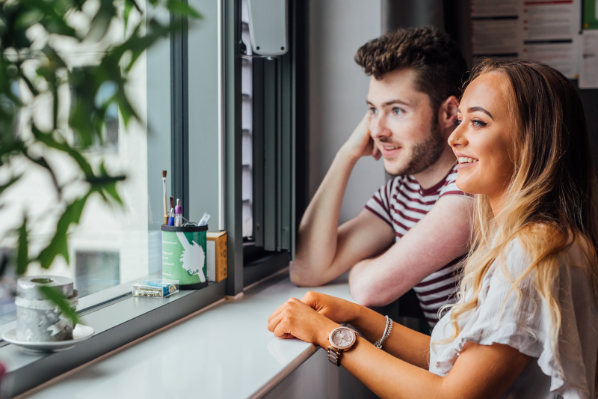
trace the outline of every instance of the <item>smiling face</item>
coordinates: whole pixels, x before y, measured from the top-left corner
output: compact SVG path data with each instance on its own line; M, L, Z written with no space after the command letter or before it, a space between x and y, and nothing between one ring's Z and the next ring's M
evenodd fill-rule
M502 198L508 186L514 171L514 165L511 154L512 132L516 131L517 125L508 105L511 100L512 92L509 80L505 75L498 72L489 72L481 75L470 83L464 93L460 104L457 121L458 126L450 136L448 141L459 161L457 185L463 192L487 195L491 203Z
M413 175L423 171L435 163L447 147L446 139L437 121L437 116L431 106L428 95L415 90L414 86L415 72L411 69L402 69L385 74L381 80L371 79L367 102L370 108L371 118L370 131L376 145L382 154L386 171L392 175Z

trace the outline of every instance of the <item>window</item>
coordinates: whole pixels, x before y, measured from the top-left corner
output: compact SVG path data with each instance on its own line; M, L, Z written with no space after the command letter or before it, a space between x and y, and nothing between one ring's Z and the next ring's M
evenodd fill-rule
M189 167L198 179L210 180L215 161L205 154L217 153L217 129L210 130L210 125L216 126L218 118L216 110L201 111L206 103L216 103L218 82L217 53L218 15L216 2L205 0L196 0L189 3L203 14L205 20L191 25L190 35L194 40L188 55L175 51L176 43L186 45L187 32L161 40L140 57L130 75L127 89L130 101L146 124L132 123L126 128L118 108L114 105L109 107L101 140L84 152L89 163L97 166L102 159L110 173L126 173L127 179L117 185L125 206L121 209L107 205L98 195L90 197L78 226L72 230L69 241L70 266L62 257L57 257L51 268L46 270L34 264L30 265L27 275L45 274L58 275L72 278L82 300L78 310L129 293L131 284L150 275L161 277L161 226L163 219L162 171L167 170L168 196L181 197L186 218L197 222L205 210L212 215L211 230L218 230L217 190L209 186L203 192L196 180L189 179ZM7 256L14 250L15 241L11 231L21 224L24 211L28 211L33 222L31 253L36 254L52 238L61 209L56 207L56 198L46 170L24 160L17 166L24 174L22 180L5 193L6 208L2 209L3 222L0 228L0 237L6 237L0 244ZM96 50L84 46L74 47L66 43L61 54L71 69L77 69L95 61ZM14 287L14 277L7 273L2 280L3 288L0 303L0 325L15 320L14 303L8 287ZM177 129L179 105L173 106L172 99L185 91L192 111L182 115L190 119L199 114L203 120L192 120L193 128ZM63 183L72 178L71 167L61 153L49 151L46 157L55 170L59 182ZM176 88L171 76L174 68L183 64L189 75ZM40 103L30 111L38 114L42 124L48 121L48 104ZM100 87L96 101L111 97L113 90L109 83ZM154 12L148 2L148 13L167 23L171 17L167 11ZM26 134L26 123L20 123L17 134ZM124 39L122 26L113 33ZM181 137L185 152L178 152ZM203 155L189 162L195 153ZM27 115L27 111L21 113L22 122ZM173 178L179 178L178 187ZM191 196L183 191L190 190Z
M77 287L80 297L85 297L91 294L102 291L120 284L120 252L98 251L77 251L75 258L75 286Z
M282 248L270 259L262 260L262 267L243 269L243 238L254 237L256 209L265 210L263 199L256 208L255 194L263 195L264 180L263 155L258 154L264 143L264 129L256 134L255 111L264 112L262 93L256 109L255 91L264 90L263 81L256 87L254 59L241 60L239 42L242 35L249 36L242 28L242 0L188 0L205 17L197 24L190 24L188 32L161 41L140 57L129 88L130 96L149 127L132 124L125 130L122 118L111 113L103 141L85 154L91 162L103 157L111 170L129 172L129 177L120 187L126 207L122 210L108 209L100 200L90 203L80 224L73 232L70 243L71 267L60 259L49 273L71 276L80 292L79 308L83 317L103 323L96 331L97 335L67 352L23 359L9 372L13 378L12 397L190 314L224 297L242 292L244 286L288 265L288 252ZM228 279L198 291L185 291L163 301L138 301L130 297L130 287L133 281L161 274L162 171L168 169L167 182L169 194L181 198L187 219L198 221L205 211L211 214L209 231L225 229L228 235ZM19 213L25 206L48 221L33 233L41 245L53 231L55 213L43 214L43 206L51 202L43 175L28 167L26 179L18 186L12 187L10 207L1 210L10 215L0 227L0 237L20 222ZM14 304L10 293L15 277L5 272L0 291L0 331L4 331L14 318ZM80 51L67 54L78 68L92 52ZM0 241L0 253L9 255L14 252L15 240ZM302 2L291 0L290 16L299 8L306 17L306 9ZM0 343L0 358L7 359L15 351ZM172 17L167 13L156 13L155 17L164 22ZM281 190L292 196L290 179ZM31 268L30 273L42 273L47 271ZM288 57L287 67L296 60ZM69 173L66 165L60 173ZM257 136L262 144L256 146ZM255 169L262 164L259 174Z

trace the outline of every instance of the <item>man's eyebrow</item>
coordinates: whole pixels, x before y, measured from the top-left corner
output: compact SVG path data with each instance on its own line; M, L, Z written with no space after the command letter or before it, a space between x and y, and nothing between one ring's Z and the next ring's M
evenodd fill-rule
M409 106L412 104L409 104L409 103L399 99L394 99L383 103L384 106L386 106L397 103ZM368 105L375 106L369 100L365 100Z
M470 113L478 111L482 112L486 114L492 119L494 119L491 113L482 107L478 106L474 106L476 107L472 107L468 108L468 113Z

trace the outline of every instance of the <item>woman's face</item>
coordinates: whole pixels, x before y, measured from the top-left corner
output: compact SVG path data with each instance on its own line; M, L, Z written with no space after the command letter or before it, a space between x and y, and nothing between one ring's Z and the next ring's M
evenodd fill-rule
M498 72L489 72L481 75L470 83L464 93L460 104L456 123L458 125L449 138L449 142L459 162L458 167L458 177L456 183L461 190L468 193L487 195L491 203L496 199L500 199L508 187L514 168L511 155L511 134L517 127L508 107L508 102L511 97L511 89L509 80L506 76Z

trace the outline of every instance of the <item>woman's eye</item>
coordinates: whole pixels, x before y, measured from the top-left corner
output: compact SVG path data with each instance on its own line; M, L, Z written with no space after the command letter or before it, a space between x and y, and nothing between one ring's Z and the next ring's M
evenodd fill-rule
M487 126L487 123L483 122L479 120L472 120L472 125L476 127L483 127Z
M463 121L457 118L456 117L453 121L453 123L455 126L459 126L462 122Z
M374 108L370 108L370 112L373 114L376 114L377 112L378 111Z
M392 111L394 115L398 115L404 112L403 111L403 110L399 108L396 108L396 107L392 109Z

